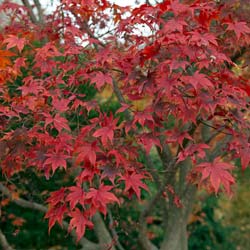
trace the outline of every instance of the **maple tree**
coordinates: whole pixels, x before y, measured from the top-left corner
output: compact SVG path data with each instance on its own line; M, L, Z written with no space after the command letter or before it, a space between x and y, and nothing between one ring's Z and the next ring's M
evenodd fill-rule
M2 194L20 206L35 209L46 213L50 231L56 222L69 231L84 250L104 249L124 249L113 226L107 227L103 221L114 207L120 207L136 198L139 204L143 204L138 221L138 249L147 250L187 250L187 239L186 226L198 188L217 194L223 192L233 195L232 187L236 182L233 173L235 159L240 158L243 171L250 163L249 122L249 101L250 87L248 79L235 72L237 59L250 45L250 31L248 20L234 12L235 2L206 1L198 0L190 1L166 0L160 3L151 4L147 2L134 8L119 6L105 0L62 0L53 13L47 15L43 12L40 2L36 0L33 5L26 1L21 5L6 1L0 5L0 9L9 19L9 24L2 28L0 39L0 126L1 130L0 148L2 180L0 186ZM74 178L70 185L62 180L62 187L50 193L43 205L22 198L23 193L17 188L15 177L30 168L48 181L58 172L64 173L66 179ZM161 243L157 245L149 237L149 222L156 206L162 211L164 232ZM84 237L86 229L95 230L98 242L93 242ZM105 101L101 95L108 90L112 99ZM155 185L154 191L149 188L150 181ZM113 108L109 107L110 102L115 104ZM6 238L1 231L1 240ZM153 165L156 160L159 166Z

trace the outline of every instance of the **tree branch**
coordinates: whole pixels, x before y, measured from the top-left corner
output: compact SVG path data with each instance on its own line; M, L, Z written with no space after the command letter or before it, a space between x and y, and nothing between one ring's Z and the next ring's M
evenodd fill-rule
M166 188L166 186L175 175L177 168L176 160L171 160L173 161L168 164L168 168L165 172L165 177L164 182L158 190L158 191L152 199L145 205L143 210L140 215L139 222L140 229L139 232L140 232L139 237L140 244L141 244L144 250L155 250L157 249L148 239L146 235L147 231L146 218L151 212L155 206L158 201L162 198L162 195Z
M5 236L1 230L0 228L0 245L2 246L2 250L14 250L10 245L7 240Z
M0 183L0 191L9 198L11 199L11 201L20 206L24 208L28 208L39 211L45 213L47 212L47 208L44 206L34 202L27 201L21 198L13 198L13 197L10 191L5 186Z
M115 248L113 245L113 240L101 216L100 213L96 213L93 218L94 226L95 224L94 229L100 244L101 245L103 246L103 250L105 250L108 246L108 249L106 250L115 250Z
M160 158L162 162L162 164L165 168L166 169L167 169L168 163L172 161L173 159L173 157L169 147L166 143L165 140L166 139L164 135L160 135L159 138L160 142L162 146L162 150L158 147L157 146L157 151ZM162 129L159 129L159 132L162 132Z
M119 240L118 234L117 233L115 229L114 222L111 210L108 210L109 222L110 226L110 230L117 246L118 250L125 250L121 244Z
M14 203L19 206L25 208L27 208L42 212L42 213L46 213L48 209L44 206L40 204L34 202L26 201L25 199L19 198L13 198L13 197L10 191L4 185L0 183L0 191L6 196ZM82 247L82 249L80 250L98 250L100 249L98 245L98 244L92 242L83 237L79 242L79 243ZM63 227L66 231L68 228L68 223L64 221L63 222ZM76 235L74 231L72 231L71 234L74 239L76 239Z
M126 101L121 92L116 81L113 78L113 89L116 96L120 104L126 104ZM128 110L125 110L124 113L126 120L129 121L131 120L131 116Z
M44 22L44 17L42 8L39 0L34 0L34 2L36 6L38 12L39 22L42 23Z
M78 22L78 25L80 25L80 29L81 31L85 31L89 37L94 39L97 40L100 45L104 48L107 46L101 41L100 40L98 37L96 37L90 29L86 21L81 19L76 13L73 12L75 11L71 11L71 12L75 18ZM95 44L95 48L97 49L97 47Z
M28 0L22 0L23 5L28 9L28 13L32 22L35 24L39 23L38 22L36 17L33 11L32 7L29 2Z

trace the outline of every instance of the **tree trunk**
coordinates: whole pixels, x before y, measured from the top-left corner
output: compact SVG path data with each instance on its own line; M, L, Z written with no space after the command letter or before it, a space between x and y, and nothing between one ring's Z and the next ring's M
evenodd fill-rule
M191 212L194 200L194 197L196 193L196 189L194 186L188 185L186 189L185 196L184 194L182 205L183 203L183 207L179 208L177 208L174 204L169 208L168 215L168 220L167 222L165 236L162 244L160 249L163 250L188 250L188 241L187 228L188 218Z
M176 211L172 211L169 215L168 222L166 229L166 233L162 245L161 250L188 250L187 232L186 229L187 221L184 215L184 212L182 208L176 208Z

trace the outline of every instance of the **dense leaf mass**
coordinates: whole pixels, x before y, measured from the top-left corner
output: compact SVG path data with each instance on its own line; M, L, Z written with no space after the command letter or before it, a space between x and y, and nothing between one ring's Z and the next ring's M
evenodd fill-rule
M147 158L153 150L157 149L165 167L159 181L169 185L176 176L167 173L175 173L186 166L182 162L191 161L192 167L187 167L187 182L205 187L209 191L217 193L224 190L231 195L231 187L235 180L232 173L234 158L241 158L242 168L246 168L250 161L249 125L249 98L250 88L249 81L233 71L236 66L232 58L242 48L250 45L250 29L248 24L225 11L228 6L216 1L205 1L201 0L187 1L167 0L154 5L143 4L136 8L120 7L105 0L62 0L54 12L38 22L34 22L27 9L21 6L7 2L1 5L0 10L8 14L10 24L1 30L0 41L0 149L2 175L9 179L14 175L28 168L33 168L48 179L57 171L64 171L69 175L74 175L74 183L50 194L47 200L49 207L46 217L49 221L49 229L57 222L62 225L63 218L69 218L69 231L75 229L79 241L84 234L86 227L93 228L92 219L97 211L106 215L108 204L122 205L123 197L136 195L139 200L143 190L148 190L145 181L157 181L154 175L157 169L149 168L147 164L140 160L142 154ZM107 89L118 104L115 110L108 110L103 104L104 94ZM180 204L179 198L175 196L174 203ZM210 129L208 134L204 135L204 129ZM167 182L162 180L165 172ZM108 31L111 23L112 30Z

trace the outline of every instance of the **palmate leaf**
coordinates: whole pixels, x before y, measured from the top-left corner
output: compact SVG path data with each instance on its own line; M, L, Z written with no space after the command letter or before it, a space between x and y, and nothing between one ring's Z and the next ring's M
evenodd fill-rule
M69 224L68 231L71 232L75 227L77 237L77 241L79 241L85 233L86 227L93 228L94 225L93 224L91 221L89 221L82 211L81 211L77 208L71 212L69 213L70 217L72 217Z
M57 221L61 227L62 225L62 224L64 216L68 211L66 204L61 204L54 207L49 208L48 212L46 213L45 218L48 218L49 220L49 233L51 229L55 224Z
M78 202L79 203L83 206L84 206L84 204L85 194L82 188L78 186L70 186L72 187L68 187L68 189L70 192L67 196L66 201L69 201L70 205L70 209L73 210Z
M208 179L216 194L217 193L218 193L220 185L222 185L225 189L228 194L232 193L231 192L231 185L235 183L235 178L231 175L230 171L235 167L229 163L223 162L222 163L220 157L216 157L213 162L205 162L198 164L195 170L200 173L201 173L201 178L200 183L201 183L207 179Z
M45 114L46 117L45 122L45 126L46 128L49 124L53 123L54 127L58 130L59 133L64 129L68 131L70 131L71 130L68 124L68 120L65 118L61 116L59 115L61 114L57 114L53 117L49 114Z
M65 153L58 152L48 153L46 155L48 158L45 160L44 165L51 165L53 173L55 172L57 168L62 167L65 169L67 168L67 164L66 159L70 158L68 157L70 156L63 154Z
M112 126L106 126L108 127L104 127L97 130L95 132L93 135L95 137L101 137L102 144L105 146L107 145L108 140L112 143L114 135L114 131Z
M90 203L91 205L91 209L92 209L94 213L96 209L97 209L105 215L106 215L107 211L107 204L113 203L115 202L119 204L120 204L119 200L113 193L109 192L112 188L113 190L113 186L109 186L107 185L101 184L99 188L100 189L90 188L90 190L86 195L86 202Z
M112 81L113 81L112 77L108 75L101 72L97 72L94 77L91 78L91 81L96 84L97 89L100 90L105 84L106 83L112 85Z
M63 201L65 196L65 188L62 188L58 190L50 193L50 197L47 200L47 202L51 204L52 206L56 206L57 205Z
M134 192L139 200L141 197L141 189L147 190L147 191L149 190L147 186L141 181L146 177L142 174L133 173L131 174L128 173L120 177L120 180L125 182L125 189L124 191L129 193L130 198Z
M228 24L227 30L233 31L236 35L237 39L240 39L240 37L250 33L250 28L248 27L246 22L234 22L236 23L231 22L226 24Z
M10 48L17 47L20 53L22 51L26 43L27 42L25 38L20 38L14 35L9 35L8 38L6 38L3 42L3 43L7 43L7 49L9 50Z

